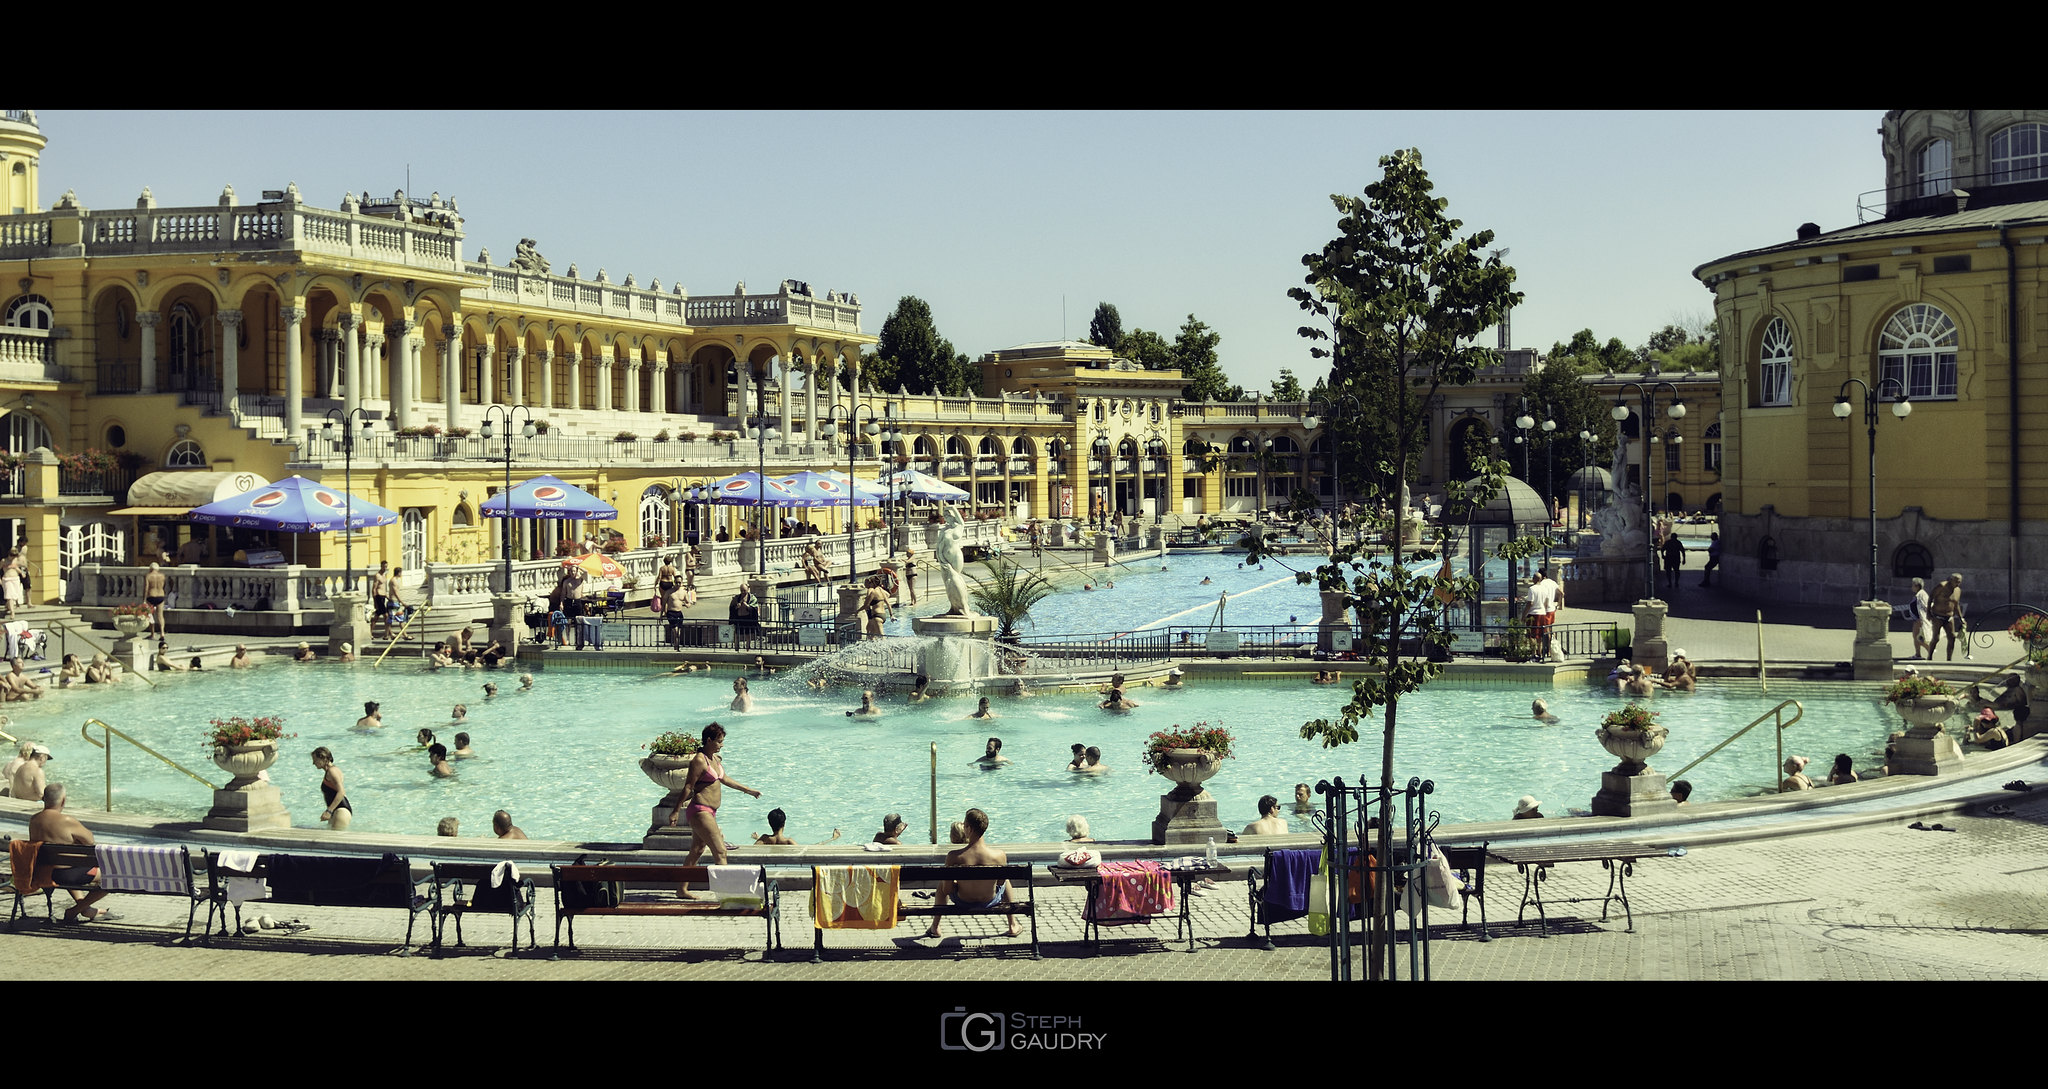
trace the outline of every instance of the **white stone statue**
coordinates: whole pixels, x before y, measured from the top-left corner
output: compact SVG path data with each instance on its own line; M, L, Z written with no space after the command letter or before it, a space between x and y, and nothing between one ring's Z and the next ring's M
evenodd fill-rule
M962 545L965 528L956 506L950 504L945 507L945 521L936 546L936 558L940 568L940 576L950 604L949 610L941 615L969 617L978 615L969 606L969 591L964 569L965 560Z

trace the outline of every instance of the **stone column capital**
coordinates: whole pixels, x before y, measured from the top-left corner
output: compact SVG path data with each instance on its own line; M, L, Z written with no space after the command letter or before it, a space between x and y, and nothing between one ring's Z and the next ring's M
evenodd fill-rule
M280 319L289 324L296 324L304 322L308 316L308 312L304 307L281 306L279 310Z
M217 318L222 325L231 328L239 327L242 323L244 315L240 309L224 309L217 312Z
M142 311L136 315L136 319L142 326L153 328L160 324L162 315L155 311Z
M352 331L363 324L364 319L359 315L350 311L344 311L336 315L336 326L344 332Z

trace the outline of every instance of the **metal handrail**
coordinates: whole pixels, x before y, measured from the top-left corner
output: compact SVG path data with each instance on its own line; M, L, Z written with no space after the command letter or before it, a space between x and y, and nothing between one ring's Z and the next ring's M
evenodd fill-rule
M103 654L111 661L118 663L119 659L112 649L102 646L91 637L88 629L76 629L70 626L76 621L75 617L56 618L52 625L64 633L68 652L68 640L75 636L99 653ZM156 687L157 682L149 678L146 671L139 672L122 667L124 673L133 673L152 687Z
M390 652L401 643L412 622L432 610L433 606L429 604L423 604L410 612L397 632L392 634L387 643L386 647L373 664L373 668L379 667Z
M102 748L105 755L105 811L112 812L111 800L113 777L111 746L89 734L89 729L94 726L100 727L108 737L118 737L213 790L221 789L170 758L99 719L87 719L81 726L81 737L89 743Z
M1693 761L1668 776L1666 780L1675 780L1768 719L1777 719L1776 735L1778 766L1782 768L1783 764L1782 733L1803 717L1803 705L1797 700L1788 699L1781 702ZM1790 721L1784 720L1782 712L1787 706L1795 708L1795 713Z

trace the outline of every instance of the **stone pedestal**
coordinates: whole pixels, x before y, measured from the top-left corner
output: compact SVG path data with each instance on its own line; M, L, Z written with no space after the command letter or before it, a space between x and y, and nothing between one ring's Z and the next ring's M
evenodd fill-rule
M1632 607L1634 622L1631 655L1632 662L1655 673L1661 673L1668 665L1669 645L1664 632L1664 624L1669 605L1658 599L1638 600Z
M993 617L943 615L912 618L914 634L932 638L919 652L918 671L929 678L933 689L938 692L971 687L977 682L994 678L998 672L992 640L996 625Z
M1147 547L1152 550L1163 552L1166 547L1165 527L1159 524L1155 524L1147 528Z
M653 782L666 789L665 795L651 810L649 827L643 838L642 849L688 852L693 842L693 835L685 817L672 826L667 821L681 797L682 788L686 785L686 771L689 758L680 756L651 756L641 759L641 769Z
M1909 726L1903 735L1892 740L1888 763L1891 774L1937 775L1946 767L1951 767L1963 761L1964 755L1955 737L1947 733L1943 724L1963 708L1962 701L1943 698L1922 698L1901 702L1896 705Z
M1095 562L1107 564L1114 561L1116 549L1115 541L1107 530L1096 534L1093 556Z
M118 639L113 643L112 656L126 670L136 673L146 673L151 666L154 650L154 636L146 633L131 637Z
M283 805L279 788L268 782L259 780L244 788L214 790L213 804L202 822L205 827L230 831L242 832L290 827L290 815Z
M756 572L759 568L760 542L752 539L740 541L737 551L739 570L745 573Z
M1344 646L1338 647L1337 633L1341 633L1348 637L1355 633L1350 618L1350 610L1344 594L1331 591L1324 591L1320 594L1322 606L1322 615L1318 623L1317 640L1318 650L1327 653L1352 650L1347 638Z
M496 641L506 650L508 657L515 652L520 643L527 600L525 596L519 594L495 593L491 595L492 619L489 633L491 639ZM359 648L364 644L358 643Z
M1204 789L1203 783L1217 773L1219 762L1212 755L1196 750L1171 750L1167 755L1168 764L1161 772L1176 782L1175 789L1160 797L1160 814L1154 819L1152 842L1157 845L1205 844L1212 838L1220 845L1227 842L1228 835L1217 816L1216 799Z
M1065 523L1061 521L1054 521L1049 525L1048 538L1048 545L1054 547L1062 547L1066 545L1066 530Z
M1854 608L1856 631L1852 655L1853 674L1855 680L1888 681L1893 679L1894 654L1888 638L1891 606L1884 601L1863 601Z
M1422 512L1411 509L1401 511L1399 518L1400 543L1404 548L1419 545L1422 537Z
M1592 798L1590 807L1593 815L1630 817L1675 811L1676 804L1669 794L1664 774L1645 767L1642 772L1632 775L1617 771L1602 772L1600 791Z
M334 615L329 627L328 650L330 654L339 655L342 643L349 643L359 655L367 646L371 634L366 611L367 595L362 589L332 594L330 599Z

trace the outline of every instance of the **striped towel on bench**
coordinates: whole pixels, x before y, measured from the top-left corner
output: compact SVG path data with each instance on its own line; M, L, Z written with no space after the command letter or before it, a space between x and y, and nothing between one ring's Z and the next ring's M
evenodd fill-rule
M181 894L187 891L184 858L179 850L167 847L121 846L100 845L97 850L100 867L99 885L104 890L167 894Z

